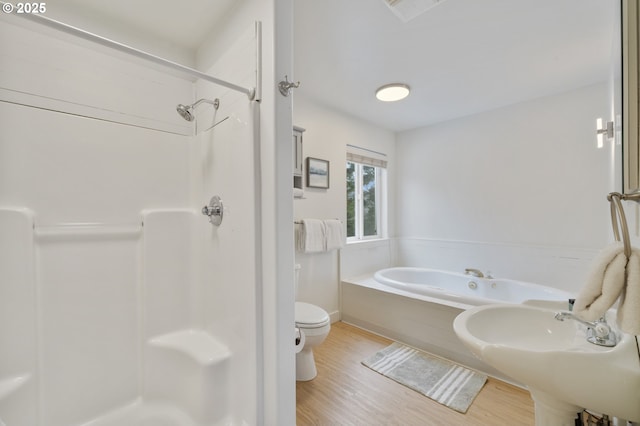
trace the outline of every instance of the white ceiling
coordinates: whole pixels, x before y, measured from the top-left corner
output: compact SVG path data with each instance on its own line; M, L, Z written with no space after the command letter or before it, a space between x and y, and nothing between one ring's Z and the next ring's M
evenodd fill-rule
M406 130L470 114L607 80L611 69L615 0L447 0L406 24L396 17L383 0L295 0L295 79L301 81L300 92L322 103L395 131ZM412 92L408 99L395 103L381 103L373 96L377 87L394 81L411 85Z
M135 32L144 33L146 37L153 37L189 50L195 50L216 25L222 25L224 17L239 0L189 0L185 1L167 0L52 0L47 6L47 15L55 19L71 17L78 26L83 25L82 19L89 25L94 25L99 22L130 33ZM92 31L91 27L82 29Z
M615 0L447 0L405 24L390 11L384 0L294 0L294 79L303 83L296 93L394 131L406 130L470 114L607 80L611 71ZM99 23L98 28L137 34L193 53L206 37L241 0L190 0L182 2L162 0L55 0L46 5L53 16L72 17L76 25ZM395 104L375 101L374 92L377 87L392 82L402 82L410 85L413 91L408 98Z

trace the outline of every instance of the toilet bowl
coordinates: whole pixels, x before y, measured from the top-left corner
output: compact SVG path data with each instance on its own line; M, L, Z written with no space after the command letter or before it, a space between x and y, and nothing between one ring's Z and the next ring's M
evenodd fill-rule
M295 325L304 335L305 340L302 349L296 355L296 381L306 381L311 380L316 377L317 373L314 357L312 349L322 343L327 336L330 330L330 318L326 311L315 305L303 302L295 302Z

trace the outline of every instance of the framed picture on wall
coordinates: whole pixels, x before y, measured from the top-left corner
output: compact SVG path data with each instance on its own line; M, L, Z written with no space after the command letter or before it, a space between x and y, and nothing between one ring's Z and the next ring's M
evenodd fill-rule
M326 189L329 188L329 161L310 157L307 157L306 172L307 170L307 187L314 188L322 188Z

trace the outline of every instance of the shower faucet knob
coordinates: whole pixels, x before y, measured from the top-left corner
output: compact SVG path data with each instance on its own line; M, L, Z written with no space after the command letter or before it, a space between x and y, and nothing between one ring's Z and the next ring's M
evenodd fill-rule
M223 212L224 210L222 201L220 197L215 194L211 199L209 205L205 205L202 209L202 214L209 217L209 222L214 225L218 227L221 223L223 218Z

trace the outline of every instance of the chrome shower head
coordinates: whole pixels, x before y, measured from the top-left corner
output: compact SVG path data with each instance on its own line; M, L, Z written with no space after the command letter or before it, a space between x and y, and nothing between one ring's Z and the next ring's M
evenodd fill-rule
M178 104L176 108L177 111L180 116L187 121L191 122L195 119L195 115L194 115L193 111L199 104L204 103L208 103L213 105L216 110L219 108L219 100L217 98L213 101L206 99L201 99L190 105Z
M186 106L182 104L178 104L176 108L177 111L180 116L184 119L189 122L193 121L195 117L192 113L192 107L190 106Z

